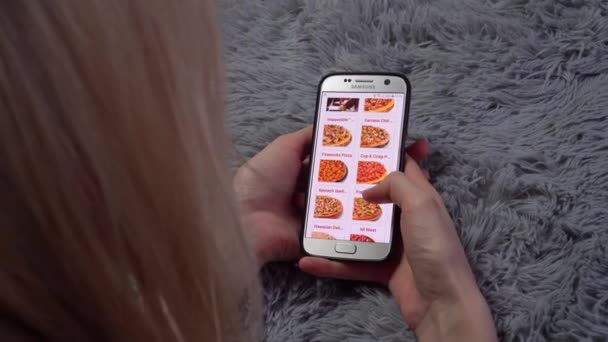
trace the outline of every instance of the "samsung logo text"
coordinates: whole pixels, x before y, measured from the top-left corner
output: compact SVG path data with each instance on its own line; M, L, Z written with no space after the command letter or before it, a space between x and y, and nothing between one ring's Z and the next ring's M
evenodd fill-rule
M351 87L351 89L375 89L375 85L361 84L352 84Z

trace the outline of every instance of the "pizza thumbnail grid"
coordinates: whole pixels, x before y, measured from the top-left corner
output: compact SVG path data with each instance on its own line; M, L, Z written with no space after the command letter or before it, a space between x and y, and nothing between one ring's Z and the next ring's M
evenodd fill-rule
M318 181L324 183L341 183L349 176L349 168L343 160L321 159L319 164ZM316 195L315 200L315 206L314 217L324 219L338 219L344 217L345 206L339 198L326 195ZM382 181L388 174L386 167L380 161L357 161L356 184L376 184ZM390 140L390 133L384 128L372 125L360 125L360 139L358 143L360 148L366 148L379 149L387 146ZM323 129L323 135L322 146L327 147L347 147L353 143L353 133L346 127L334 124L324 124ZM355 221L377 221L383 214L381 206L358 197L353 199L351 218ZM326 110L330 112L340 111L345 112L355 112L359 110L359 98L328 98ZM364 103L364 112L377 113L385 113L391 111L395 104L395 99L387 99L365 98ZM375 242L372 237L362 234L350 234L350 241ZM313 231L311 237L321 239L337 239L331 233Z

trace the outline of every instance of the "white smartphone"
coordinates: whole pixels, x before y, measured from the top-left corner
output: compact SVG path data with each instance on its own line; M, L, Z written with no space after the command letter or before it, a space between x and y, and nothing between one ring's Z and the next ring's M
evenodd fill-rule
M404 76L396 74L362 73L331 74L324 77L319 84L310 169L302 242L303 251L310 255L334 259L343 259L365 261L380 261L386 259L390 253L395 228L398 223L399 210L392 204L376 204L365 201L362 197L362 191L379 183L391 172L402 169L405 158L405 148L410 92L410 83Z

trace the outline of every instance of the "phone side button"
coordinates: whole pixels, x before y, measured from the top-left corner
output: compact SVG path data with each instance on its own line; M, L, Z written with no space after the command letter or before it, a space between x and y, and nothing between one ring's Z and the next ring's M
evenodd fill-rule
M354 244L346 243L336 243L335 247L335 251L338 253L350 254L354 254L356 251L356 247Z

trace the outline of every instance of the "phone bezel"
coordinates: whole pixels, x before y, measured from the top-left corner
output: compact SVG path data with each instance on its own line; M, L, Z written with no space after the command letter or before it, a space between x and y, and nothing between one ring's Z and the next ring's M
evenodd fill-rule
M315 143L317 140L319 117L321 102L321 94L325 91L348 92L369 92L365 90L353 90L350 85L361 83L356 80L366 80L365 84L371 84L375 86L373 92L378 93L384 92L391 93L404 93L403 123L401 135L402 137L399 150L399 169L403 169L405 159L405 152L411 92L411 86L409 81L404 75L396 73L361 72L354 72L350 73L332 73L324 76L319 83L317 91L317 97L314 120L313 135L313 144L311 144L310 153L311 159L316 149ZM400 213L399 208L395 206L392 219L390 239L389 243L372 243L336 240L327 240L306 238L306 227L307 217L305 217L302 225L301 242L301 247L305 254L332 259L360 261L381 261L386 259L390 254L398 225ZM335 251L335 243L353 243L357 248L356 254L342 254ZM305 198L305 213L308 213L309 201L312 182L309 168ZM383 83L388 77L391 81L388 86ZM351 82L344 82L344 78L351 79Z

